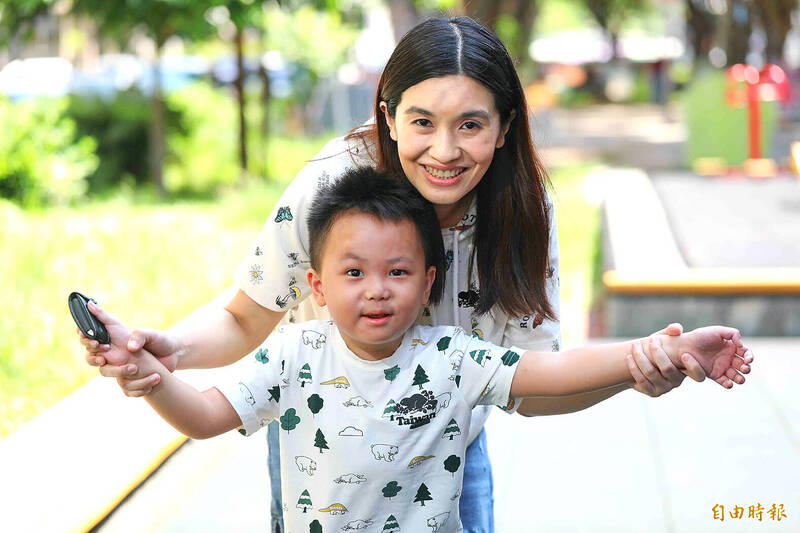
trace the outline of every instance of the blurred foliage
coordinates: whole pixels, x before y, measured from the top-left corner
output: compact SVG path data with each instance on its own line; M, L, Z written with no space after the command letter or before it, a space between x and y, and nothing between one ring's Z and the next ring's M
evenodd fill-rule
M65 301L71 290L83 290L132 327L168 327L230 286L236 267L288 182L320 148L324 139L290 138L270 143L269 158L283 180L266 183L252 179L242 188L228 189L213 202L187 201L141 205L141 189L122 185L110 198L85 204L79 209L55 208L30 212L0 198L0 249L10 252L0 254L0 290L6 295L5 304L15 310L0 322L0 439L98 374L85 363ZM153 295L170 295L154 300Z
M98 160L94 153L95 145L93 140L76 132L75 122L65 115L66 102L62 99L30 99L14 104L0 96L0 122L3 126L3 133L0 137L0 197L11 199L26 207L36 207L53 203L58 204L70 203L82 196L86 189L86 178L96 168Z
M726 101L726 85L723 71L708 69L697 74L684 92L684 114L688 131L687 149L688 161L690 165L699 157L722 157L728 165L739 165L749 158L749 140L748 111L747 107L737 108L731 107ZM761 150L764 157L769 155L778 117L778 105L774 102L765 102L760 104L761 132Z
M91 192L100 192L124 182L139 186L149 183L147 161L149 151L148 136L152 105L150 98L144 95L139 90L133 89L116 93L110 100L96 96L71 96L66 112L76 123L80 133L94 138L97 146L96 153L99 158L99 164L96 169L88 178ZM181 121L181 113L170 106L166 113L167 129L177 135L187 135L186 130Z

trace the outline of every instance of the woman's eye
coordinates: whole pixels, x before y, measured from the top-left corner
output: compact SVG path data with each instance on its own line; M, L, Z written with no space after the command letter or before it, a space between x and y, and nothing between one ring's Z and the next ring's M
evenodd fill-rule
M413 121L413 125L414 124L424 127L427 127L431 125L431 124L430 120L424 118L420 118Z
M402 269L392 269L390 272L390 276L401 276L406 274L408 272Z
M471 121L464 123L461 127L468 130L480 129L481 125L476 122Z
M362 272L358 269L352 268L354 269L349 269L346 271L346 275L352 277L358 277L362 276Z

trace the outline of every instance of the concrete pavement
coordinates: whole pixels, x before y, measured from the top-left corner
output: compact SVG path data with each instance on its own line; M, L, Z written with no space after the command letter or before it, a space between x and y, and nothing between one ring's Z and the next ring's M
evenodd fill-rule
M728 391L711 382L698 384L688 381L677 391L657 399L649 399L630 390L586 411L570 415L527 419L496 412L487 423L489 446L494 471L496 524L498 533L561 532L627 532L672 533L720 531L731 532L767 531L788 533L800 530L800 389L795 385L800 372L800 339L758 339L750 343L757 355L754 370L745 386ZM265 531L266 525L268 482L265 465L265 435L259 433L247 439L235 433L207 441L189 441L99 527L102 532L156 531L171 532ZM773 503L784 506L787 518L771 520L767 512ZM748 506L763 505L762 520L747 518ZM713 520L713 506L725 505L725 521ZM730 518L735 506L744 507L744 519Z

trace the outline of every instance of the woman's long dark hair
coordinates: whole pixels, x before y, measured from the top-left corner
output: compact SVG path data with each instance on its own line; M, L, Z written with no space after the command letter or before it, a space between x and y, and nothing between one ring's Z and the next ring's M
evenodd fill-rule
M404 177L396 142L391 137L380 107L381 102L386 102L389 115L393 117L404 91L426 79L454 75L465 75L484 85L491 92L503 125L513 118L503 146L496 150L491 164L475 190L477 197L477 218L474 238L475 246L469 269L476 261L480 298L474 310L482 315L496 305L511 317L537 313L552 320L556 318L546 295L546 280L548 269L550 222L548 217L545 188L549 178L532 145L525 96L513 63L503 43L489 30L467 17L432 18L419 24L400 40L385 67L378 85L375 104L375 123L355 129L347 137L364 143L379 169Z

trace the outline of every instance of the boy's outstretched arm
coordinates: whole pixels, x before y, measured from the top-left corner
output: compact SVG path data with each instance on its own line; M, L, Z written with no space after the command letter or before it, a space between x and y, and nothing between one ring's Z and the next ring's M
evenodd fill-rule
M131 363L136 364L140 371L148 374L157 373L160 378L160 383L154 387L151 393L145 397L149 405L166 421L180 432L194 439L204 439L222 434L241 425L241 420L229 402L218 389L214 388L201 392L181 380L173 374L151 354L143 349L131 354Z
M749 373L749 364L752 360L752 353L742 345L738 331L731 328L713 326L708 328L701 328L677 337L661 335L654 338L655 346L649 346L650 338L610 344L581 347L560 353L538 352L528 352L521 358L512 382L511 397L544 396L556 396L582 393L609 387L630 381L632 377L626 360L629 354L645 354L652 362L653 350L662 348L676 367L684 369L683 354L691 353L708 376L729 388L734 382L743 383L745 378L739 373Z

